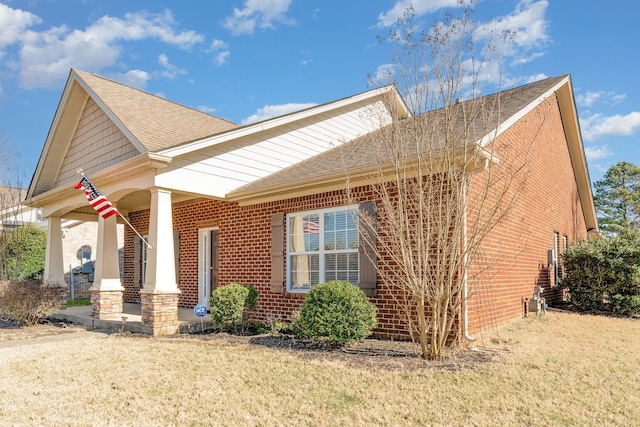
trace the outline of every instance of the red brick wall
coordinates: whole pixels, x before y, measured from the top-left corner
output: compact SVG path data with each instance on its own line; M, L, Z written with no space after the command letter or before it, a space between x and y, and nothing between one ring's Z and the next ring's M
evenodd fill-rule
M569 242L584 237L586 232L556 99L552 97L507 131L495 142L501 161L498 167L503 175L511 173L509 165L521 161L526 152L525 182L518 190L518 199L509 216L489 234L482 248L484 263L476 262L471 277L471 288L475 293L469 304L470 324L472 332L521 316L521 297L531 297L536 284L546 285L545 296L549 297L548 276L546 270L547 252L553 241L553 231L569 236ZM251 284L259 291L259 312L257 320L266 321L271 318L286 319L300 307L304 295L288 293L280 294L270 292L270 220L272 214L294 212L345 205L348 199L343 190L243 207L233 203L200 198L173 204L174 229L180 230L180 263L179 286L181 290L179 305L192 308L197 302L198 276L198 228L219 227L220 285L235 282ZM394 298L392 285L378 283L378 297L370 299L379 309L377 335L391 337L407 336L405 322ZM133 285L133 232L127 230L124 252L125 256L124 284L126 288L125 301L139 300L138 288ZM144 233L148 226L148 211L131 212L130 218L133 226ZM352 195L356 202L373 200L372 192L366 188L358 188ZM469 198L478 197L481 185L479 177L471 185ZM492 265L491 270L481 270L487 263Z
M265 321L272 319L288 319L292 313L300 308L304 295L291 293L277 294L270 291L271 262L270 257L270 216L275 213L292 212L341 206L348 202L344 191L332 192L245 207L241 207L234 203L201 198L173 204L174 229L180 230L179 286L181 291L179 305L185 307L194 307L198 301L198 230L202 228L219 227L219 240L220 284L224 285L233 282L252 284L259 292L259 307L258 320ZM380 333L389 336L399 336L405 334L406 329L398 316L394 301L389 295L389 287L378 285L378 297L371 299L379 307ZM127 229L124 251L124 270L125 302L139 302L139 288L133 285L134 243L134 233ZM149 210L130 213L130 223L143 234L147 233ZM358 202L372 199L371 192L356 189L352 194Z
M473 295L469 303L469 326L471 332L501 324L508 320L521 316L523 311L522 298L531 298L538 285L544 287L543 297L549 302L563 298L561 288L552 288L553 271L547 268L547 250L552 249L554 231L559 233L559 252L562 253L562 236L567 235L569 244L586 237L586 228L556 97L552 96L503 133L494 143L496 153L501 159L491 172L494 177L515 177L510 190L506 192L506 200L515 200L506 218L491 231L481 246L481 252L472 269L470 277L470 289ZM480 197L486 182L486 173L473 179L469 192L469 207L478 206ZM475 213L471 208L470 217Z

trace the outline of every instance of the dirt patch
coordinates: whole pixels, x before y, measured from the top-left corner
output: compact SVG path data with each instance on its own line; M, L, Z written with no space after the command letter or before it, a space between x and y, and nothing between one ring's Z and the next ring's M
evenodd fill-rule
M0 342L28 339L74 332L81 331L85 329L77 325L59 321L53 322L47 322L30 326L24 326L17 323L6 317L0 317Z

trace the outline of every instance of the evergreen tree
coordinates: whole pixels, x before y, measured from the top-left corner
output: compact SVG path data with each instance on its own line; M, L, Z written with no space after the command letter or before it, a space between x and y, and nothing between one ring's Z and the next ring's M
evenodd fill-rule
M605 233L616 235L640 230L640 167L628 162L620 162L610 167L603 179L595 182L595 201L600 227Z

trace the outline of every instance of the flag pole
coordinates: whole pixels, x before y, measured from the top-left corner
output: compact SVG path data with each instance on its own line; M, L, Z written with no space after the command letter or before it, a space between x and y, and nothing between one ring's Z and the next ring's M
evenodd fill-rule
M146 245L148 249L153 249L152 245L150 245L148 241L139 233L123 215L122 215L116 207L117 216L118 214L122 219L134 232ZM82 168L79 168L75 171L83 177L86 178Z

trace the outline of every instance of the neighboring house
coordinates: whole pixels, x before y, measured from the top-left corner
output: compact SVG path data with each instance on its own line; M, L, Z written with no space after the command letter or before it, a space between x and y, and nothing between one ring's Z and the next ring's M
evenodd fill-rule
M392 293L393 285L381 282L358 234L356 220L349 220L344 169L349 170L358 203L364 210L372 210L377 202L365 182L356 180L360 164L350 164L343 149L367 151L368 137L393 121L412 116L393 85L243 127L92 74L72 69L28 192L28 205L41 208L50 222L45 276L49 282L64 281L61 223L67 218L98 222L95 282L92 289L93 315L103 319L120 319L121 302L141 302L143 324L155 335L177 332L177 306L189 307L208 302L213 288L233 282L253 284L259 292L259 319L288 318L300 305L311 284L343 277L362 288L379 310L378 335L390 337L407 336L407 329ZM512 214L492 232L486 252L501 259L510 258L470 300L463 320L471 333L522 315L523 298L530 298L538 285L553 289L551 299L562 296L557 290L558 255L568 243L585 238L589 230L597 232L596 218L570 78L564 75L503 92L507 103L496 138L510 141L510 150L530 150L527 183ZM147 246L131 229L125 228L123 278L118 267L116 215L102 220L87 204L84 193L75 189L80 167L151 245ZM343 250L318 254L334 261L311 267L315 258L301 250L298 242L331 231L345 236L351 244Z
M43 224L41 209L37 208L31 208L23 205L22 203L27 193L26 189L4 186L0 186L0 230L9 230L19 226L32 224L39 225Z
M98 225L96 221L86 222L71 219L63 221L61 225L63 239L62 244L62 251L65 282L69 289L69 297L89 297L88 291L93 282L95 253L98 236ZM0 232L9 232L19 226L32 225L46 231L48 225L47 220L42 215L42 208L30 207L22 204L28 190L0 186ZM122 252L124 239L124 229L122 223L118 227L118 248ZM73 294L70 290L73 283Z

